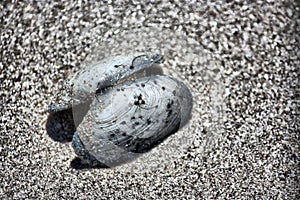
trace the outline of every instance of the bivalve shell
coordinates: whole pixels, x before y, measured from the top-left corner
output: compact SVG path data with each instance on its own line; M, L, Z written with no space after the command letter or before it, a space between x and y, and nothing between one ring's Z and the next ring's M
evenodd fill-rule
M111 89L102 92L96 95L90 106L89 110L80 124L74 137L73 146L78 154L91 160L97 160L109 166L113 166L136 157L136 153L142 153L146 152L161 142L170 135L174 133L183 125L187 122L190 117L192 106L192 96L189 90L185 84L171 77L170 76L153 76L140 78L133 81L128 81Z

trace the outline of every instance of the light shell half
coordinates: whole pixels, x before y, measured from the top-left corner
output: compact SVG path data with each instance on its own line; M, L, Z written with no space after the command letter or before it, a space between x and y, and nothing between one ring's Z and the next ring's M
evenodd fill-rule
M59 94L56 98L55 103L50 105L47 112L56 112L68 109L72 107L79 106L83 105L87 103L93 98L94 94L105 89L105 88L113 86L120 83L120 82L125 81L132 76L140 71L147 69L155 64L161 64L164 60L163 56L159 54L152 54L140 53L137 52L124 55L113 56L88 65L81 70L71 75L68 82L64 87L63 94Z
M108 87L114 86L121 81L127 79L137 72L150 67L154 64L158 64L163 62L164 60L163 56L159 54L150 54L152 55L141 53L132 53L127 55L121 55L107 58L96 63L88 66L82 70L75 74L71 81L73 85L73 95L74 101L79 101L81 102L87 100L87 97L92 96L96 93L103 90ZM72 102L75 104L77 102Z

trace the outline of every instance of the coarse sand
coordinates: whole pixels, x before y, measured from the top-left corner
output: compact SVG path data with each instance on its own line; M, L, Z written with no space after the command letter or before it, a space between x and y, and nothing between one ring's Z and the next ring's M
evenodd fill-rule
M177 199L300 199L299 69L300 65L300 2L291 0L219 1L180 2L176 1L146 1L142 3L131 1L86 2L79 0L75 1L30 1L26 3L19 1L1 1L0 6L0 96L1 100L0 133L0 199ZM193 108L191 121L178 132L168 138L157 147L130 163L114 168L92 168L81 165L70 144L75 127L71 124L71 112L48 114L45 110L57 96L64 96L64 87L69 75L90 62L115 53L126 53L132 50L144 51L156 50L162 52L166 58L165 67L177 72L193 92Z

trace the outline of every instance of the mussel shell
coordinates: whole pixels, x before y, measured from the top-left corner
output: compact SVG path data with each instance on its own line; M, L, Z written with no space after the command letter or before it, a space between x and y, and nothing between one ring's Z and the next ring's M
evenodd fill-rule
M108 89L96 95L87 113L77 129L76 138L73 142L73 147L75 148L75 152L83 152L90 155L80 156L87 157L91 157L109 166L114 166L132 159L136 157L136 153L144 153L160 143L170 135L174 133L187 122L190 117L192 106L192 96L189 90L185 84L171 77L165 76L152 76L137 79L133 81L128 81L113 88ZM74 144L76 142L81 144L81 146Z
M158 64L163 62L164 60L163 56L159 54L151 54L139 53L138 52L125 55L120 55L112 57L107 58L93 64L87 66L83 69L76 73L73 77L71 81L73 85L73 97L75 101L84 101L91 95L98 92L103 90L108 87L116 85L119 82L131 76L137 72L146 68L150 67L154 64Z
M74 74L69 76L69 80L64 86L64 94L60 94L55 97L55 103L50 105L47 110L51 113L52 112L56 112L68 109L72 107L79 106L85 106L82 104L89 104L89 101L93 98L94 94L107 88L117 84L131 77L138 72L149 68L155 64L161 64L164 60L163 56L159 54L152 54L140 53L136 52L124 55L113 56L88 65ZM78 113L73 113L77 116L80 116L82 112ZM80 120L76 121L75 119L75 124L78 125Z

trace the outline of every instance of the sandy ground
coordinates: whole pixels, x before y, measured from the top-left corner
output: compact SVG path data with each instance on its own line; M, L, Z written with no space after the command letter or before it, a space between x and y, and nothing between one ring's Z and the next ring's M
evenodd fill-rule
M300 199L299 126L299 96L300 36L299 1L270 1L244 1L181 3L176 1L172 3L162 2L140 4L132 2L85 3L81 1L53 3L41 1L28 4L19 2L0 2L0 50L1 54L0 67L0 92L1 102L0 133L1 137L0 154L0 199L68 199L72 198L81 199L119 198L128 199L168 199L172 198L201 199ZM190 123L150 152L133 162L113 169L89 168L81 165L75 155L70 143L74 128L68 121L68 112L50 115L44 111L56 95L63 93L63 87L68 74L79 69L91 54L97 59L111 53L134 50L138 47L145 51L146 44L161 51L167 56L166 68L174 69L186 82L193 92L194 100L194 107ZM130 33L134 33L134 41L128 40Z

